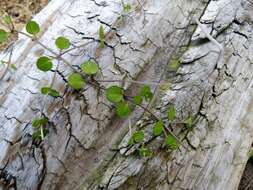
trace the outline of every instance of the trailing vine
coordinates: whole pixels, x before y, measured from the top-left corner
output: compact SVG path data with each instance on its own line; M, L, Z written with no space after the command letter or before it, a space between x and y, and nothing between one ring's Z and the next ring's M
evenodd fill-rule
M95 88L103 91L108 102L113 105L117 116L122 119L127 118L131 113L135 106L142 108L145 112L149 113L154 123L152 131L154 138L161 136L164 136L164 141L168 148L173 150L178 149L180 144L184 146L177 136L171 131L171 127L176 117L176 110L174 106L170 105L167 112L167 120L168 126L166 126L164 121L158 117L149 109L144 106L143 103L147 103L151 101L154 95L151 89L150 85L163 85L162 83L146 82L124 79L126 80L104 80L96 79L96 75L99 71L99 63L89 60L82 63L79 70L72 66L70 62L62 57L63 55L78 48L86 46L92 42L87 42L78 46L72 47L69 39L64 36L57 37L55 41L55 45L60 52L56 52L40 42L37 36L40 32L40 27L38 23L34 21L30 21L25 25L26 32L16 30L9 15L4 17L3 16L3 21L8 29L8 32L0 28L0 43L3 43L7 40L10 33L17 33L26 36L52 54L50 57L44 55L38 58L36 62L37 69L44 72L52 71L54 64L54 60L57 60L56 71L61 61L62 62L73 71L68 76L66 85L77 91L79 91L87 85L93 86ZM35 141L43 141L45 137L49 132L48 125L50 123L49 119L44 116L42 111L41 117L33 118L31 122L33 128L33 132L32 136ZM134 132L131 137L128 144L130 145L139 144L139 154L144 157L153 155L152 153L145 145L144 141L145 135L144 131L140 130ZM113 83L115 82L135 83L142 86L141 90L134 96L128 96L125 89L122 87L117 85L113 85L106 88L101 83ZM52 79L50 85L41 87L40 92L47 97L48 96L55 98L61 97L61 93L56 89L54 87L57 72L55 71ZM102 24L98 29L98 42L100 48L106 48L106 33ZM16 66L11 63L11 54L9 60L2 63L7 64L6 71L10 68L16 69ZM128 13L131 9L131 4L125 4L122 0L123 11ZM191 129L194 122L190 116L185 122L186 126ZM13 52L13 47L11 53Z

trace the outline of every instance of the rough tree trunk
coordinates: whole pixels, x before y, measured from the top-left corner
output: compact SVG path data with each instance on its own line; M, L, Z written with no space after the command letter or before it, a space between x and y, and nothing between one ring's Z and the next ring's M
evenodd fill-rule
M79 65L90 57L98 61L101 71L98 78L109 79L133 78L143 81L162 81L172 85L163 89L152 86L157 96L150 106L153 112L162 117L166 118L166 110L170 102L177 107L177 121L183 121L190 116L195 116L197 121L192 131L187 130L183 125L177 124L172 128L187 148L180 146L179 150L169 152L163 145L163 137L151 140L152 121L149 115L137 107L128 119L122 120L115 118L112 106L106 101L103 94L89 86L79 93L67 88L65 79L70 71L62 62L58 70L57 79L54 87L64 94L62 98L46 98L38 92L41 86L49 85L54 72L47 74L37 71L35 64L37 57L42 54L51 55L40 46L22 36L15 44L13 59L18 68L14 75L7 74L0 85L0 151L0 173L2 189L12 186L17 189L139 189L175 189L212 190L237 189L243 171L247 160L252 141L253 105L252 87L253 83L253 0L138 0L127 1L132 4L132 12L124 14L120 0L103 1L95 0L54 0L34 18L41 24L42 30L39 40L55 50L54 39L60 35L67 36L76 45L92 40L95 41L83 49L78 49L65 56L73 65ZM124 148L130 137L129 130L129 120L132 125L132 130L141 129L146 131L145 141L154 152L154 156L150 158L141 158L135 152L135 147L128 149ZM31 136L32 131L31 120L40 115L41 110L49 119L51 124L49 133L40 145L33 143ZM205 38L205 34L195 22L195 18L199 19L216 40L225 48L223 53L215 43ZM101 24L105 27L107 34L106 47L101 50L95 39L99 39L97 32ZM128 94L136 92L139 87L135 85L125 84ZM180 61L181 65L177 72L175 68Z

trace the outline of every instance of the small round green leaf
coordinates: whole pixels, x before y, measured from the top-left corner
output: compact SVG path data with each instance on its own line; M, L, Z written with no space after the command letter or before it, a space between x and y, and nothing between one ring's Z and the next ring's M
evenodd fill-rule
M35 130L37 131L34 131L32 135L32 139L36 141L41 141L42 139L40 130Z
M11 70L12 68L15 72L17 69L17 68L15 64L11 64L10 67L11 65Z
M42 87L41 89L41 93L45 95L49 95L56 98L60 96L60 93L56 90L50 87Z
M67 49L70 47L70 43L69 39L66 38L62 36L58 37L55 41L55 45L56 45L58 49L62 50Z
M55 98L60 96L60 94L57 90L53 89L51 89L49 93L50 96L55 97Z
M185 122L186 126L188 129L192 129L193 125L193 118L190 116Z
M137 131L133 134L132 138L135 143L139 143L143 141L144 139L144 132L142 131Z
M4 30L0 29L0 44L6 41L7 41L8 37L8 33Z
M119 117L124 118L128 116L130 114L131 110L128 103L124 102L119 102L118 104L117 102L116 108L116 112Z
M129 12L131 9L131 5L129 4L124 4L123 7L124 12Z
M166 137L166 143L169 148L173 150L177 149L179 146L177 141L171 134L167 134L169 135Z
M47 95L50 91L51 88L49 87L42 87L41 89L41 93L45 95Z
M37 118L32 121L32 126L33 128L37 128L43 125L46 125L48 123L48 119L44 117L42 118Z
M8 25L12 23L11 17L8 15L4 16L3 19L4 23Z
M115 103L122 101L123 99L124 90L120 87L116 86L112 86L107 89L106 90L106 96L108 100L109 101Z
M176 115L176 111L175 107L171 105L172 106L169 106L167 113L168 120L171 122L175 119Z
M35 130L32 135L32 139L36 141L40 141L44 139L44 138L49 132L49 130L47 129L42 128L44 127L40 127L40 128Z
M135 96L133 97L133 101L136 105L140 105L142 103L143 97L138 95L139 96Z
M156 122L155 126L153 128L153 134L154 136L158 136L162 134L163 130L163 126L164 128L163 123L160 119L160 121Z
M40 32L40 28L37 22L33 21L29 21L26 25L26 31L31 34L34 35L35 35Z
M101 48L103 48L105 44L105 34L104 27L101 25L98 32L99 33L100 47Z
M84 62L82 65L81 63L81 68L84 73L90 75L96 74L98 71L98 65L95 63L91 61L88 61Z
M143 144L139 150L139 152L140 156L144 157L148 157L152 156L152 152L147 148L146 148Z
M36 63L38 69L45 72L51 70L53 66L51 59L45 56L43 56L39 58Z
M80 74L76 73L71 73L73 74L69 75L68 80L68 84L73 88L77 90L81 89L85 84L85 82L83 78Z
M140 95L144 97L146 101L150 101L153 97L153 92L152 94L150 86L145 85L145 87L144 85L141 91Z

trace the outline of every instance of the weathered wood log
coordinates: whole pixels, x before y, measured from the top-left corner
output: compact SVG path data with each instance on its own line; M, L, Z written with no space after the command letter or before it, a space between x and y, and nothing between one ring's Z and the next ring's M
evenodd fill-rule
M61 35L70 38L74 46L92 41L87 47L77 49L63 57L77 67L86 60L93 59L99 64L101 71L97 79L111 80L128 78L143 81L167 82L169 87L161 88L154 85L155 99L148 107L157 115L165 119L168 105L173 103L177 110L177 123L184 121L191 115L196 119L193 129L189 130L182 124L174 124L173 131L187 148L181 146L178 150L170 151L163 146L163 137L152 139L153 122L149 114L137 107L128 119L120 120L114 117L113 107L106 101L103 93L88 85L80 92L75 92L66 86L66 78L71 71L61 62L58 70L47 74L36 70L35 62L39 55L52 55L39 45L23 36L16 42L12 60L19 68L14 74L8 73L1 82L0 133L0 173L2 189L12 188L21 189L168 189L220 190L237 188L247 160L252 141L252 120L253 46L252 38L253 32L253 2L249 0L178 0L174 1L156 0L128 1L132 6L130 13L123 13L121 0L102 1L94 0L52 0L35 18L43 28L38 40L56 51L54 39ZM136 154L137 147L125 148L130 138L129 122L132 126L132 130L142 129L146 132L145 141L147 145L154 153L151 158L142 158ZM35 144L31 137L32 132L31 121L42 113L50 120L49 133L40 144ZM53 86L61 92L62 97L55 99L41 95L39 91L40 87L49 85L54 72L57 72L57 80ZM206 38L206 33L195 23L198 18L209 33L224 47L222 53L215 43ZM107 35L105 48L99 48L98 37L98 29L102 24L105 28ZM139 89L138 85L125 83L124 86L129 94L133 94ZM104 86L112 85L104 82ZM3 53L1 57L7 56Z

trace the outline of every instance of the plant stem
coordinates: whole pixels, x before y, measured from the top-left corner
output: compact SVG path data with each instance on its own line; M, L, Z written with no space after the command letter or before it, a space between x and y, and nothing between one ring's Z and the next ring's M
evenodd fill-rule
M53 50L42 43L36 38L25 33L24 32L15 30L15 32L16 32L25 36L29 38L34 41L34 42L38 44L54 55L57 56L54 58L62 60L63 62L73 70L76 72L80 72L72 66L70 62L69 62L60 55L59 55Z
M182 142L169 128L165 126L166 129L169 133L170 134L175 138L177 142L181 145L188 151L188 149ZM142 109L150 114L151 114L151 115L155 121L159 121L160 119L153 113L148 109L140 104L136 104L138 106L142 108ZM131 98L128 97L128 100L133 103L135 104ZM168 136L164 128L163 131L166 137Z
M8 60L9 61L5 63L7 63L7 66L4 71L1 77L0 76L0 80L2 80L6 74L10 66L11 62L12 54L13 54L14 46L12 45Z
M83 44L76 46L65 51L60 54L61 56L67 53L76 49L78 49L82 47L84 47L94 42L97 42L95 41L90 41L88 42L87 42Z
M41 136L42 141L44 138L44 133L42 125L40 128Z
M122 82L133 83L143 85L157 85L155 86L164 85L168 85L168 83L151 82L145 81L128 80L123 80L117 79L119 80L97 80L95 81L104 83L117 82Z
M166 133L166 138L167 136L167 135L165 129L168 131L170 135L172 135L180 145L182 145L188 152L189 150L182 142L167 126L163 126L166 128L164 129L163 128L165 135Z
M76 69L66 60L61 56L75 49L77 49L85 46L93 42L93 41L88 42L84 44L77 46L65 51L65 52L59 54L39 41L36 37L31 36L21 31L18 31L13 29L13 31L23 35L29 38L44 48L55 56L57 56L54 58L58 60L57 69L58 67L60 59L61 60L68 66L73 70L78 73L81 73ZM97 80L97 82L125 82L138 84L143 85L157 85L155 86L162 85L167 85L167 83L148 82L137 81L133 80ZM155 121L159 121L160 119L153 113L147 108L143 106L140 104L135 104L140 107L151 115ZM189 150L187 148L175 134L167 127L165 127L168 132L187 150ZM42 126L40 129L41 133L41 137L43 141L44 138L44 134ZM55 73L52 82L50 86L52 87L55 79ZM132 97L128 97L128 100L133 103ZM99 86L90 81L87 81L92 85ZM164 128L163 131L166 137L167 137L167 134ZM101 89L105 90L104 88Z
M57 64L53 77L52 81L50 85L50 88L53 88L54 81L55 81L57 71L59 67L59 64L60 60L58 60Z

